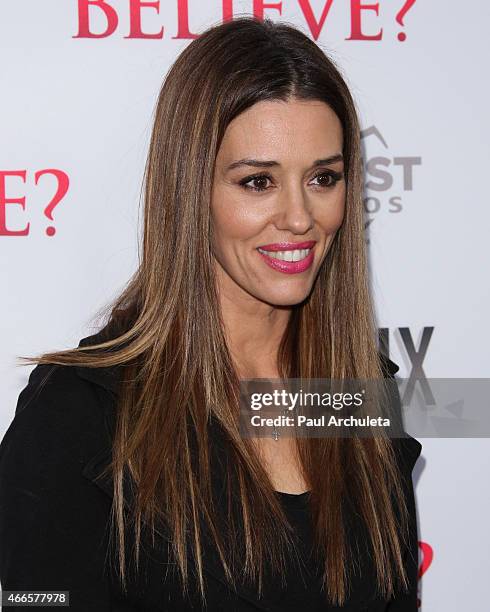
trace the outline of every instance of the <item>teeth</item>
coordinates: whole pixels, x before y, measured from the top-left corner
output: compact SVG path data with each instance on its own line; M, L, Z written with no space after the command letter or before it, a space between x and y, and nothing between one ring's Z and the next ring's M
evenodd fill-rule
M258 247L258 251L272 258L274 258L289 262L294 262L299 261L307 257L311 250L312 249L304 249L285 251L280 251L274 252L266 251Z

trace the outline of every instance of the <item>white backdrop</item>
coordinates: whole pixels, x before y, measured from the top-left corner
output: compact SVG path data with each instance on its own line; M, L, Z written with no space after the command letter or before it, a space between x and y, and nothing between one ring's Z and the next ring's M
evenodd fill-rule
M190 31L196 34L223 18L223 6L236 14L260 11L260 1L202 0L146 1L28 0L13 2L0 2L0 248L2 284L0 366L1 385L0 435L6 431L31 368L15 366L15 357L77 345L80 338L96 331L93 314L119 291L136 267L140 189L155 100L168 66L191 40L177 35L184 31L186 6ZM372 279L380 325L388 334L391 358L400 365L400 377L409 376L411 366L401 327L419 348L423 333L432 333L423 365L427 377L489 377L489 339L488 229L490 218L488 198L489 88L487 79L489 3L485 0L471 2L375 0L284 0L263 11L272 19L292 22L312 38L340 65L357 101L364 134ZM433 560L418 584L424 612L481 610L487 597L490 541L490 457L488 439L423 439L423 453L414 470L419 517L421 551L433 551ZM136 15L140 14L143 33L163 33L162 38L135 38ZM46 208L59 189L65 192L48 219ZM105 33L109 24L106 13L112 18L112 30L100 39L86 36L85 24L92 33ZM91 3L88 24L83 23L83 6ZM130 34L130 5L133 11L133 38Z

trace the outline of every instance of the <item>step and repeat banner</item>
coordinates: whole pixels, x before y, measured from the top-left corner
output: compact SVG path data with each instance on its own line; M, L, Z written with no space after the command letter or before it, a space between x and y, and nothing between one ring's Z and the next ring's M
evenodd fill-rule
M246 0L25 0L21 2L3 0L0 4L0 248L2 280L0 366L1 384L0 436L6 431L31 368L17 365L16 357L77 345L80 338L97 331L96 312L117 294L137 266L141 211L141 185L154 108L162 80L177 55L208 26L246 13L292 23L306 33L340 66L356 100L361 118L365 168L366 235L369 245L371 277L382 341L392 360L400 366L399 377L408 377L416 370L419 376L447 378L485 378L490 376L489 339L490 294L488 281L490 208L488 200L489 125L488 40L489 2L480 0L464 3L439 0ZM419 600L424 612L456 612L481 609L487 595L487 579L490 566L490 456L488 438L426 438L419 438L424 447L413 473L419 517Z

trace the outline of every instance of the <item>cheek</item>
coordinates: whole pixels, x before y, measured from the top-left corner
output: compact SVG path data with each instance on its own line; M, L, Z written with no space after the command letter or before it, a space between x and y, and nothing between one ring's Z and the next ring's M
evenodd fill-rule
M336 232L342 224L345 213L345 189L338 197L337 197L326 204L319 205L317 209L317 213L316 217L318 222L325 232L325 233L330 234Z
M227 241L234 240L246 240L255 236L259 233L265 222L267 217L266 211L252 204L247 198L241 199L223 190L224 191L217 191L213 199L211 210L211 216L215 241L223 246Z

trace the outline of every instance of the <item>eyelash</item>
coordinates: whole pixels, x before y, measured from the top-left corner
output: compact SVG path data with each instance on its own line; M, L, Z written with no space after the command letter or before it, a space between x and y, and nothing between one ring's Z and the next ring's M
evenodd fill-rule
M247 186L247 183L256 179L265 178L272 180L272 177L267 173L259 173L247 177L239 181L240 186L247 190L258 192L262 192L267 190L267 188L259 188ZM317 185L323 189L330 189L334 187L343 177L343 173L330 170L331 171L326 171L320 172L313 177L313 179L323 176L328 176L334 181L329 185Z

